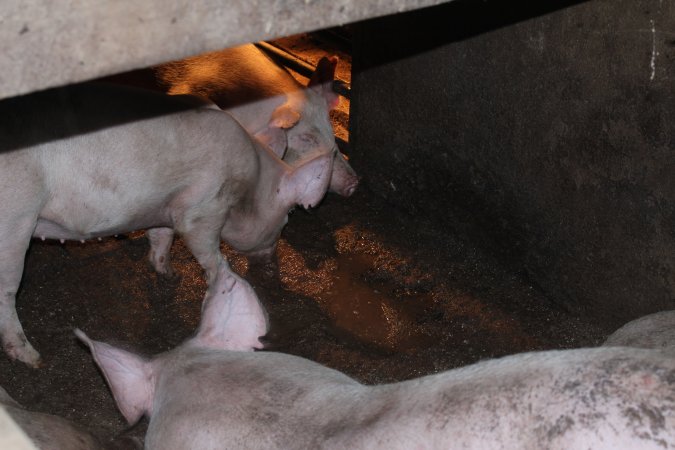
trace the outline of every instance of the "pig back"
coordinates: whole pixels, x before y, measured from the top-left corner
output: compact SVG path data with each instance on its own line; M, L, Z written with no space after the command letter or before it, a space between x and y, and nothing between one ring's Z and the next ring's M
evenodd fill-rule
M250 103L284 95L288 92L301 89L299 83L283 68L279 66L251 43L240 46L216 51L164 64L155 68L155 77L169 94L190 94L210 99L224 110Z
M324 436L327 428L336 427L357 408L359 398L367 392L367 388L346 375L313 362L294 356L270 352L239 352L217 351L185 345L164 358L157 383L146 443L146 449L261 448L315 448Z
M205 198L212 198L225 182L236 177L247 179L257 171L258 158L250 138L244 129L225 112L200 107L201 101L111 85L94 83L51 90L14 100L15 114L1 126L8 131L2 138L4 153L23 165L30 164L41 177L48 199L39 214L45 223L58 224L47 230L39 224L37 231L51 237L71 239L82 239L155 226L171 226L171 210L188 207L182 203L197 204ZM86 212L78 205L86 205ZM230 201L223 196L221 202Z
M517 448L524 449L607 448L658 448L675 445L675 359L666 357L660 351L625 348L593 348L584 349L525 353L487 361L435 375L394 385L378 387L377 403L387 404L388 414L376 423L376 427L361 435L353 435L348 443L358 447L379 437L391 448L406 448L394 444L403 440L411 449L415 444L424 443L430 448Z
M675 356L675 310L654 313L634 320L624 325L609 336L603 345L606 346L625 346L632 347L661 349Z
M266 128L272 117L274 111L280 106L290 101L298 112L302 113L307 100L304 87L286 70L278 65L251 43L241 46L208 53L161 65L155 68L155 75L160 85L170 94L189 94L213 101L221 108L230 112L251 134L255 134Z

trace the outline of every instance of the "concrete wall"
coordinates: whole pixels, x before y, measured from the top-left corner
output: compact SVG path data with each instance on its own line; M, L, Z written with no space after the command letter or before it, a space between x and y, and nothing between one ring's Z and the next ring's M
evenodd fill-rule
M369 18L441 3L445 0L202 0L3 0L0 6L0 98L12 96L152 65L204 52L244 43L329 27Z
M510 259L524 265L533 281L562 303L618 324L651 311L675 308L675 33L675 2L656 0L594 0L582 3L553 1L533 7L530 1L460 1L423 11L365 22L355 27L353 96L352 101L352 161L373 190L412 213L430 215L443 224L456 204L470 211L493 235L496 242Z

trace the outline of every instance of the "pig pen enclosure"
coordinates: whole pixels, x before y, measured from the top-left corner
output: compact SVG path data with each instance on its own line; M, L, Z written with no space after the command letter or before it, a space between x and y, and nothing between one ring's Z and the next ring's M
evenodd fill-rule
M336 76L352 89L331 114L335 133L361 180L356 192L346 199L330 192L316 209L294 211L278 242L275 264L254 263L222 244L232 268L250 282L269 313L271 326L265 349L298 355L337 369L367 384L404 380L500 356L534 350L595 346L620 325L638 316L675 307L675 158L672 81L675 57L673 34L672 4L655 0L626 1L549 2L543 7L511 2L459 1L355 23L339 28L281 38L283 28L259 34L311 67L330 53L340 57ZM152 355L173 348L195 331L206 286L202 269L179 238L171 249L174 277L160 276L148 263L149 244L141 231L88 243L32 240L17 300L17 311L28 337L43 356L45 366L36 370L0 357L0 386L27 408L72 419L105 441L124 433L142 438L146 421L128 430L88 350L74 339L73 328L80 328L94 338ZM307 80L294 64L289 68L301 83ZM13 95L35 90L16 86ZM124 70L148 66L130 62ZM371 12L342 23L378 15ZM102 77L123 71L95 72Z

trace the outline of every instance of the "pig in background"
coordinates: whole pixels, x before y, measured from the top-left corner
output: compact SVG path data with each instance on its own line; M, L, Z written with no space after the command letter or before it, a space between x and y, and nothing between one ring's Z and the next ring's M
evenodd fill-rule
M130 437L121 437L104 444L82 427L61 417L27 410L15 401L4 389L0 386L0 404L14 421L24 432L39 450L128 450L141 449L142 445L138 440Z
M675 355L675 310L658 312L639 318L624 325L607 338L603 345L606 346L626 346L631 347L660 349Z
M161 65L154 69L156 80L149 80L146 73L142 84L146 87L160 88L171 94L188 94L207 99L233 115L252 135L268 145L290 165L295 165L301 159L314 152L327 152L337 147L328 112L338 106L339 98L332 90L337 57L322 58L306 87L297 82L285 69L279 66L253 44L241 46L209 53ZM337 152L330 183L329 190L343 196L351 196L358 186L359 178L348 162L346 156ZM125 81L117 77L117 81Z
M77 329L77 336L88 345L111 388L120 411L131 424L144 415L150 418L145 444L147 449L282 448L332 448L431 449L464 448L573 449L582 448L625 449L667 448L675 445L675 360L656 350L619 347L608 347L526 353L483 362L431 376L386 385L366 386L339 372L300 357L271 352L253 352L267 330L266 316L254 292L243 279L223 270L205 299L202 321L195 336L173 350L148 359L91 339Z
M150 261L159 273L170 273L169 252L174 232L181 234L191 252L205 270L209 283L225 262L219 248L221 238L236 249L248 254L271 253L292 208L298 205L308 208L319 203L327 190L334 157L331 152L311 156L292 168L253 138L228 113L194 105L194 101L147 91L104 85L90 84L50 90L0 103L0 203L3 207L0 229L0 332L5 353L34 367L40 364L39 354L27 340L15 311L15 298L23 271L24 259L31 237L56 239L84 240L147 228L151 244Z

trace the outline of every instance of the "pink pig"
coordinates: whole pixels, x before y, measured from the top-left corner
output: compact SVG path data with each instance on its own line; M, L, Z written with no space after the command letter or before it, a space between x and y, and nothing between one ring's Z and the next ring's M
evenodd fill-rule
M603 345L606 346L623 346L645 348L661 349L675 354L675 311L671 310L650 314L634 320L624 325L609 336Z
M91 339L77 329L76 334L89 347L110 386L118 406L130 424L144 415L150 417L145 446L150 450L243 448L258 449L356 448L361 449L447 449L451 448L556 449L659 449L675 446L675 360L653 350L609 347L518 354L399 383L366 386L337 371L299 357L271 352L252 352L261 347L259 337L268 330L265 314L249 284L223 269L205 300L202 321L195 336L175 349L148 359Z
M39 450L133 450L142 448L142 444L135 438L124 436L116 438L112 441L104 443L80 426L59 416L28 410L12 399L4 389L0 386L0 405Z
M251 43L241 46L209 53L161 65L155 69L157 80L172 94L191 94L210 100L233 115L252 135L266 143L289 164L294 165L301 159L314 152L326 152L337 147L328 113L338 105L339 97L331 90L337 61L337 57L321 58L307 87L302 86L285 70L276 64ZM330 191L346 196L352 195L358 185L359 179L343 154L337 152L329 187Z
M15 297L22 275L25 254L31 237L82 240L147 228L151 244L150 260L158 272L170 272L169 251L174 232L181 234L190 250L205 270L209 283L225 262L219 248L221 238L239 251L251 254L270 252L288 218L288 211L298 204L308 208L319 203L327 190L334 156L331 152L314 155L292 168L247 133L230 115L219 110L198 106L192 101L147 91L93 84L51 90L20 98L5 100L0 105L0 201L4 209L0 222L0 334L6 354L33 366L39 365L39 355L27 340L15 311Z

